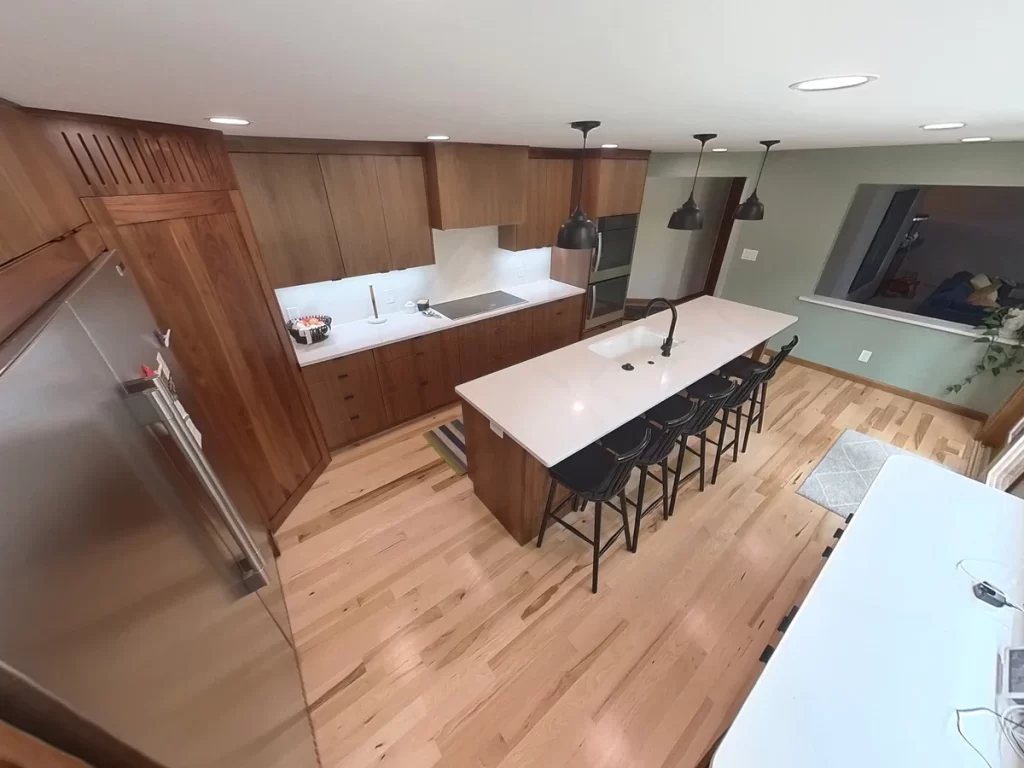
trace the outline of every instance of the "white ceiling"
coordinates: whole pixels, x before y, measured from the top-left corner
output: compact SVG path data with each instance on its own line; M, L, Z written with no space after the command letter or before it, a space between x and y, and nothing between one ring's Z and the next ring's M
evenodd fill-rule
M95 0L0 0L0 96L25 105L199 125L210 115L240 115L253 121L250 127L227 131L261 135L421 141L429 133L446 133L456 140L574 147L579 137L566 126L573 119L600 119L605 123L592 140L655 150L696 149L693 132L719 132L718 146L755 150L757 139L780 138L784 148L950 142L966 135L990 135L996 140L1024 140L1024 107L1020 79L1024 3L1019 0L734 0L727 2L680 0ZM809 77L852 73L879 74L878 82L850 90L812 94L793 92L787 85ZM962 131L924 133L917 125L956 119L970 124Z

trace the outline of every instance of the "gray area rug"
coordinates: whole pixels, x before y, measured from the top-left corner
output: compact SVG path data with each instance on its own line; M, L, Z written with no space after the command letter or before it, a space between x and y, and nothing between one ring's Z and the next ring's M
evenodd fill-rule
M914 455L909 452L878 439L847 429L835 442L796 492L844 518L856 511L885 461L892 455Z

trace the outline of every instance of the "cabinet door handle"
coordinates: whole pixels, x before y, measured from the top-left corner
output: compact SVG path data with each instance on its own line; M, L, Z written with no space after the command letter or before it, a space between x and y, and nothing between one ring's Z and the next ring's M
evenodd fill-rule
M414 355L419 356L421 356L425 354L425 352L421 351L418 351L414 352Z
M354 399L355 396L350 394L348 395L344 395L343 399L346 401Z
M419 382L419 386L422 387L426 386L430 383L428 381L424 380L420 380Z
M337 377L339 381L343 380L349 377L349 373L343 373L345 374L341 374Z
M354 421L359 419L361 415L357 414L354 414L349 416L350 421Z

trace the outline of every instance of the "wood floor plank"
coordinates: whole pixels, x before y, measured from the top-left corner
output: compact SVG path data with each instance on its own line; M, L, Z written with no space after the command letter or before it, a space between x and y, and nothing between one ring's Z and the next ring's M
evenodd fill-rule
M452 406L341 451L279 532L280 568L324 768L389 765L416 768L563 765L567 768L642 766L692 768L723 733L760 673L759 654L777 635L778 622L810 589L841 518L797 495L795 491L844 429L855 429L964 471L976 453L975 421L856 382L787 362L772 382L762 435L755 433L737 462L724 455L717 484L700 493L694 480L681 488L674 517L667 522L654 513L641 524L640 551L632 555L619 541L602 559L599 595L590 594L590 549L565 530L550 529L543 548L518 546L473 494L470 478L457 476L424 441L421 433L460 414ZM587 511L571 518L588 532L593 516Z

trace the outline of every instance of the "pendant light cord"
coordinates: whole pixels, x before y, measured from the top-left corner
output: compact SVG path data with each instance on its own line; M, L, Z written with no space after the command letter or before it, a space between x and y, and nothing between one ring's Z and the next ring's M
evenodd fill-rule
M693 182L691 188L690 199L692 199L694 195L696 182L699 175L699 170L703 153L707 140L703 139L701 142L701 146L698 157L698 162L695 171Z
M583 135L583 144L581 168L580 180L580 184L578 192L576 209L579 209L581 205L585 173L587 137L590 129L586 129L581 131Z
M766 150L762 160L757 179L755 183L755 188L752 194L756 194L761 176L766 163L767 157L768 154L772 145L769 145L765 147Z

